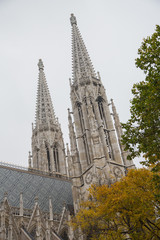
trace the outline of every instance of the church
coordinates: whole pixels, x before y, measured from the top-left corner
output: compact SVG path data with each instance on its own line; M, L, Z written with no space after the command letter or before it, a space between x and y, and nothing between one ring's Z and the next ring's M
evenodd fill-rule
M36 112L36 120L32 127L32 150L29 154L28 161L28 168L18 167L0 162L0 240L86 240L84 235L77 237L75 231L66 223L71 219L72 215L76 214L80 207L80 202L87 199L87 190L91 184L112 184L126 174L128 169L135 168L133 162L127 160L128 152L124 151L125 147L121 144L122 129L118 115L113 100L108 101L100 74L95 72L85 45L77 25L77 19L72 13L70 19L72 30L72 53L73 75L70 81L70 96L72 109L68 109L68 121L70 144L65 146L61 126L55 114L44 71L44 65L41 58L38 63L38 71L39 73L37 95Z

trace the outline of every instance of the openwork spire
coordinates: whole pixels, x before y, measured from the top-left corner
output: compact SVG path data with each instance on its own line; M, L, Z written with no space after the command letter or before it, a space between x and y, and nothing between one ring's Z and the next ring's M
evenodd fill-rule
M86 81L92 77L96 77L94 69L88 53L85 45L79 30L77 26L77 21L75 16L73 15L75 14L71 14L70 21L71 21L72 31L72 52L73 70L73 80L74 82L79 81L79 82L84 81Z
M47 84L44 72L44 67L43 63L41 59L40 58L38 64L39 72L38 89L37 94L37 98L36 115L36 125L40 124L51 123L53 124L56 123L56 120L54 111L52 103L51 98Z

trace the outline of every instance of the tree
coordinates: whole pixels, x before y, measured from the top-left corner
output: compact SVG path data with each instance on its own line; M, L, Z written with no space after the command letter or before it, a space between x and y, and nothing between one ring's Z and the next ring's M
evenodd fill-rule
M113 184L109 187L108 185L96 186L94 185L90 187L89 192L89 196L87 201L83 202L81 208L77 214L72 220L71 224L74 229L78 229L80 227L82 231L87 236L87 239L97 240L115 240L130 239L139 240L143 239L148 240L153 239L155 240L160 239L160 212L159 203L155 197L155 194L157 190L155 187L155 183L152 181L153 173L148 170L144 169L137 170L130 170L127 176L122 178L121 181L117 182Z
M127 123L122 125L125 130L125 132L122 138L122 143L126 146L125 150L129 150L130 154L128 159L132 159L142 154L145 159L142 163L146 165L154 165L156 170L160 169L160 26L157 25L155 33L150 37L144 39L141 46L138 51L139 56L136 60L136 66L144 71L145 76L145 80L133 85L132 91L133 97L131 101L131 109L130 107L131 117Z

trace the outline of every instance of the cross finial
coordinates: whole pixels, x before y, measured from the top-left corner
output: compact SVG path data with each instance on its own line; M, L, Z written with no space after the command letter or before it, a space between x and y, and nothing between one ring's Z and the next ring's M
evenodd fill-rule
M40 69L44 70L44 66L42 60L40 58L38 63L39 71Z
M72 12L70 19L71 24L73 27L73 24L77 25L77 22L76 18Z

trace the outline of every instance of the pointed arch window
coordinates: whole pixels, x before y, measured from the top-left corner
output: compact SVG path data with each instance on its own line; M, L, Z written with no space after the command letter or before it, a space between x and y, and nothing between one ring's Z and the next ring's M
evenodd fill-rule
M56 142L53 147L53 155L54 159L55 167L56 172L60 172L59 158L58 145Z
M39 169L39 149L37 148L35 148L36 154L36 168Z
M99 111L101 119L103 122L105 128L107 129L107 125L104 113L103 103L103 99L100 95L97 99Z
M50 154L49 149L46 143L45 147L46 147L47 158L48 164L48 169L50 173L51 171L51 167Z
M91 164L91 160L89 150L88 142L86 137L85 126L84 122L82 109L81 107L81 103L77 102L78 112L80 123L82 134L83 141L86 157L87 163L88 165Z
M105 117L104 110L103 101L104 101L102 97L100 95L97 99L98 106L100 115L102 121L104 126L104 130L106 139L106 143L108 148L108 152L110 159L113 159L114 161L114 157L111 144L109 132L107 125L106 119Z

